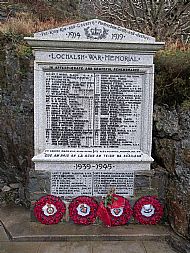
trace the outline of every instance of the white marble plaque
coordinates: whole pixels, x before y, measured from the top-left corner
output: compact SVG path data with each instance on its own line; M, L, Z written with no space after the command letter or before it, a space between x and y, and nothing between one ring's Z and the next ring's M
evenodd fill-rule
M46 139L46 143L52 145L66 147L89 147L93 146L93 117L94 95L94 75L91 73L75 73L53 72L46 72L46 104L47 120Z
M129 172L125 171L121 172L121 171L110 172L108 173L104 171L100 171L98 172L94 172L93 175L93 195L97 196L101 196L107 193L110 188L113 187L116 189L116 194L120 194L126 196L133 196L134 190L134 172Z
M46 111L47 115L46 136L46 144L50 146L56 146L60 148L85 148L94 147L115 148L140 149L140 137L141 123L140 121L141 113L143 77L143 73L102 73L90 72L88 73L60 71L49 71L45 72L46 88Z
M52 172L51 181L51 194L58 196L68 196L87 195L92 195L92 180L93 180L91 172L84 172L74 171L76 172L70 171L58 171L56 172Z
M51 174L51 194L58 196L71 197L83 195L96 196L103 196L107 194L110 189L114 187L116 189L116 193L125 196L132 196L134 187L134 172L120 171L114 172L110 172L111 169L108 167L112 164L101 164L102 168L102 171L99 170L100 163L97 170L96 163L93 171L87 168L86 171L82 170L68 171L53 171Z

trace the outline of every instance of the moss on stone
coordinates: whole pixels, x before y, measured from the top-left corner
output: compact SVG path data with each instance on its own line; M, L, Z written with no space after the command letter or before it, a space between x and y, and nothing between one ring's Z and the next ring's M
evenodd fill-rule
M190 110L190 99L186 99L188 100L184 100L182 103L182 109L185 110Z
M21 40L21 43L18 43L16 47L16 53L18 57L23 57L21 58L27 57L31 57L32 55L32 50L30 46L25 43L24 44Z

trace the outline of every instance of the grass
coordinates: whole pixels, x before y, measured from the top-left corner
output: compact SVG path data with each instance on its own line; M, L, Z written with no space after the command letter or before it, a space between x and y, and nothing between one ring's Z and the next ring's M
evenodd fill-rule
M0 32L4 35L8 34L27 35L32 35L33 33L58 27L63 26L74 23L77 21L67 19L62 21L58 21L53 18L48 19L50 20L41 21L30 13L26 13L20 12L22 13L17 13L15 17L9 17L6 22L1 22L0 25Z
M179 51L183 52L190 51L190 43L187 43L183 42L179 39L173 40L172 38L170 39L167 41L166 40L165 49L163 50L174 52Z

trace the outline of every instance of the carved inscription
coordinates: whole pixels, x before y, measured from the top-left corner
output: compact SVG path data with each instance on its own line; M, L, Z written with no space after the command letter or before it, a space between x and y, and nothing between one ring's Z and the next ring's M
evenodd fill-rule
M100 119L100 129L95 128L95 131L99 130L99 142L101 147L127 147L138 148L140 144L139 141L140 139L138 135L140 132L140 114L141 110L142 90L142 76L138 75L110 74L102 74L100 78L101 78L101 94L99 99L100 103L95 104L95 108L99 109L98 117L96 117Z
M96 68L113 68L113 66L117 68L125 68L125 72L126 71L126 66L130 67L130 66L135 65L141 66L150 64L152 60L152 56L146 55L135 54L125 53L120 54L116 53L96 52L98 53L92 52L78 52L66 51L62 50L64 51L59 51L57 52L53 51L49 51L39 52L37 51L35 55L36 61L49 61L56 64L59 63L61 64L67 62L67 64L74 64L74 66L71 66L67 65L63 66L59 65L60 68L64 68L64 69L68 66L69 69L76 68L84 69L85 68L90 67L89 64L96 64ZM110 66L108 67L102 66L102 64L106 64ZM76 64L76 63L81 64L81 66L77 65ZM52 66L52 68L56 68L56 66ZM127 65L124 67L121 65ZM94 65L93 70L95 67Z
M134 172L123 172L119 171L115 172L99 171L55 171L51 173L51 194L59 196L70 197L82 195L101 196L107 194L108 190L112 187L116 187L116 193L121 194L125 196L132 196L134 188Z
M92 74L67 73L57 72L47 72L46 75L46 100L47 122L47 128L46 133L47 143L58 146L69 147L89 147L93 146L93 109L94 87L94 75Z
M80 40L80 41L84 40L97 41L106 41L111 42L118 41L122 42L137 41L141 41L146 42L150 41L154 42L154 38L141 33L137 32L121 27L96 19L93 20L74 24L67 26L49 30L40 32L39 33L35 33L35 37L45 37L61 38L64 40L75 41Z
M138 63L138 64L142 62L142 57L135 55L124 54L118 55L120 54L115 54L95 53L74 53L72 52L68 53L62 52L64 53L59 52L59 53L52 52L51 54L48 54L48 58L49 58L52 60L65 60L69 61L73 60L82 61L97 62L101 63L105 62L110 63L114 62L115 63Z
M102 172L94 172L93 175L93 194L96 196L100 196L107 193L110 188L111 187L115 187L117 194L128 195L133 195L134 183L134 181L133 172L109 172L109 173L100 171Z
M46 79L46 107L47 117L46 140L47 145L50 145L70 148L81 147L95 147L114 148L123 147L129 149L140 149L140 130L141 128L140 121L142 98L142 89L143 75L139 73L130 73L126 74L120 73L85 73L49 71L45 73Z
M77 172L62 171L58 171L56 172L52 172L51 185L51 194L60 196L62 195L66 196L83 195L92 195L92 173L90 172L81 172L75 171Z

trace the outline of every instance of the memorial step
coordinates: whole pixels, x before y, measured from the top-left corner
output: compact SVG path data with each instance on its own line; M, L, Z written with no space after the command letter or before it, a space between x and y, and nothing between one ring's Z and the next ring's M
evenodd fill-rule
M153 240L170 239L171 232L168 226L156 225L138 225L130 224L125 226L121 226L108 228L102 225L95 225L85 226L72 224L65 222L60 223L55 225L45 225L35 222L30 222L30 211L22 207L11 207L0 208L0 219L9 237L13 241L88 241L104 241L109 240L120 241L143 240Z

